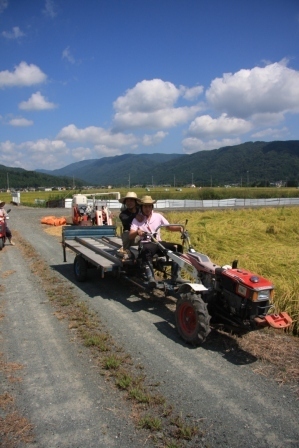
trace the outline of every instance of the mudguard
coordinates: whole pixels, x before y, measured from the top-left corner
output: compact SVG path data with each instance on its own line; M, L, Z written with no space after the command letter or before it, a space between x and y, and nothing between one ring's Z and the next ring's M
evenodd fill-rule
M196 293L201 292L208 291L208 287L207 289L203 284L193 283L185 283L181 285L180 286L178 290L179 293L184 293L192 291Z

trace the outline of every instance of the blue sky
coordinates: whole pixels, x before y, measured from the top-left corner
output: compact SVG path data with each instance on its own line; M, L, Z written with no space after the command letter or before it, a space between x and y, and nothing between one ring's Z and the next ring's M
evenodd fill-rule
M63 167L77 161L131 153L174 153L187 154L250 141L299 140L299 0L127 0L0 0L0 164L31 170L41 168L50 170Z

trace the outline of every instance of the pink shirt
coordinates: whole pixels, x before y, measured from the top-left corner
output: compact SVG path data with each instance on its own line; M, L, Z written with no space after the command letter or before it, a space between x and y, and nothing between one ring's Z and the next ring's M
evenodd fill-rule
M164 225L168 226L170 224L169 223L166 218L159 213L157 213L153 212L151 216L149 218L145 218L143 222L139 222L135 217L133 220L130 229L135 231L139 229L140 229L145 232L154 233L159 225ZM161 242L160 230L157 233L156 239Z

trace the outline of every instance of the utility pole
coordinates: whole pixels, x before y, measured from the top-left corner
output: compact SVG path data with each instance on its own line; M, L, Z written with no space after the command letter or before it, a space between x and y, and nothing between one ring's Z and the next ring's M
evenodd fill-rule
M130 173L129 175L128 181L129 185L129 190L130 188Z

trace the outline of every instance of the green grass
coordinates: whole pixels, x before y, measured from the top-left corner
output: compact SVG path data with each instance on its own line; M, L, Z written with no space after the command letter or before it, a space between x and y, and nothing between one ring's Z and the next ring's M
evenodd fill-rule
M122 362L123 361L114 355L111 355L104 359L103 364L104 368L108 370L113 369L118 369Z
M299 252L298 248L299 238L299 207L286 207L216 211L192 212L170 212L166 214L168 221L184 224L186 217L188 221L188 228L192 243L196 250L209 256L213 262L220 265L231 264L233 260L238 259L238 266L252 271L271 280L275 287L274 303L278 312L285 311L289 313L294 321L294 334L298 334L299 330ZM178 233L165 233L163 238L176 242L180 242Z
M162 423L160 419L159 418L147 415L146 415L139 420L139 424L137 425L141 428L144 428L149 429L152 431L157 431L161 430L162 426Z

